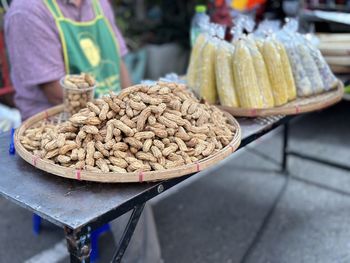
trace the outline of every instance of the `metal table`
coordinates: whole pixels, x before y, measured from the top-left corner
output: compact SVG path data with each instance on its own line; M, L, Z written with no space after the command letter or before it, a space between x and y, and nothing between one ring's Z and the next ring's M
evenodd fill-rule
M35 213L58 226L64 229L71 262L90 262L90 239L91 231L119 217L128 211L133 210L127 225L111 262L120 262L132 236L144 206L148 200L160 194L173 186L178 184L192 176L193 174L165 181L154 183L130 184L105 184L70 180L51 175L35 168L23 160L17 155L9 155L10 133L0 134L0 165L1 169L0 184L0 194L19 205ZM242 141L240 149L277 127L288 122L293 117L275 116L276 117L245 119L238 119L242 129Z

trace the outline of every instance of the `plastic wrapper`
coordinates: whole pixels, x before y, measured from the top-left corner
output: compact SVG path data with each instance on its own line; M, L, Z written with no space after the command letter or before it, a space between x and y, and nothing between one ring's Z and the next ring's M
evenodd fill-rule
M309 42L308 47L310 50L311 55L315 62L321 76L324 86L324 90L326 90L327 91L336 87L338 82L337 78L335 76L331 70L328 64L321 53L317 48L313 46Z
M278 32L277 37L284 45L289 59L293 75L298 96L300 97L309 96L313 94L313 92L310 80L307 75L301 60L299 53L298 53L294 42L292 37L285 32L285 30L281 30L283 31Z
M203 33L198 36L194 45L191 53L189 65L187 72L187 82L189 87L198 95L199 95L199 78L198 80L199 69L201 62L201 54L204 46L205 46L208 36L204 33Z
M215 104L217 100L216 80L215 73L215 65L216 47L217 43L213 37L209 37L202 50L200 54L201 58L199 66L198 79L199 85L199 89L198 89L200 97L205 99L209 104Z
M311 55L310 49L306 47L303 43L299 42L301 43L297 43L297 52L299 53L301 60L301 62L308 77L310 81L313 93L314 94L318 94L324 91L324 87L322 79L317 66L312 56Z
M239 40L244 34L244 30L248 32L252 32L255 26L255 23L253 18L249 16L241 14L238 14L237 16L233 18L233 23L234 25L231 30L231 34L233 35L233 41Z
M65 111L68 117L69 117L77 113L82 109L85 108L87 103L93 101L94 97L94 93L96 86L96 81L88 74L82 73L79 75L67 75L61 78L60 83L63 88L64 105Z
M280 56L281 58L282 66L287 86L288 100L290 101L295 99L297 95L295 83L290 63L286 50L284 46L281 42L277 41L275 43L279 51Z
M235 107L239 107L239 104L234 85L233 63L234 47L232 44L227 43L223 41L219 41L218 48L216 54L215 66L216 78L216 83L220 104L224 106Z
M295 76L298 96L308 96L313 94L317 94L323 92L325 88L324 82L320 73L319 67L316 63L315 58L312 54L311 49L307 47L308 43L305 38L297 32L298 26L298 21L294 19L290 19L285 25L281 32L280 37L284 38L284 42L287 47L287 51L292 65L293 72ZM294 62L290 55L294 55L292 49L298 55L299 60ZM301 68L302 68L310 83L310 86L307 86L306 78L302 77L302 72ZM301 79L304 83L299 83ZM293 63L298 61L298 64Z
M254 68L257 79L259 89L261 98L262 98L264 108L269 108L274 107L274 100L270 83L268 74L265 63L263 57L255 43L255 41L251 38L253 37L249 37L245 39L245 43L249 49L251 57L252 57Z
M261 39L255 39L255 43L260 52L262 52L262 49L264 41Z
M294 47L292 47L286 49L290 61L297 90L297 95L300 97L309 96L313 94L311 83L302 64L300 56L297 51Z
M279 106L284 104L288 102L288 91L287 84L285 76L281 57L279 53L278 49L272 39L265 40L263 45L262 50L263 57L265 62L271 85L275 106Z
M257 78L254 67L254 63L249 50L245 44L243 40L239 40L236 45L233 60L233 65L234 81L239 103L242 108L263 108L264 104L259 90Z

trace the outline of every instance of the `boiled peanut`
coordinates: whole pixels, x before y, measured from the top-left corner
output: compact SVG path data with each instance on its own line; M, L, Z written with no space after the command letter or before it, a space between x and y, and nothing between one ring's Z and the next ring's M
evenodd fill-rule
M148 152L149 151L151 147L153 142L152 139L146 139L143 144L142 150L145 152Z

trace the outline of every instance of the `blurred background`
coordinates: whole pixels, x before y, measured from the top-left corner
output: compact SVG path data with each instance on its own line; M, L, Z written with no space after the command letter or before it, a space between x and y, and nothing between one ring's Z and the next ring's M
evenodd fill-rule
M189 1L173 0L113 0L112 3L117 23L125 38L130 51L128 55L124 58L129 68L134 83L138 83L144 79L155 79L173 72L183 76L186 72L190 51L190 36L191 26L196 14L196 6L204 5L211 21L227 26L226 35L227 40L231 38L230 29L234 24L235 18L238 14L246 14L254 18L257 22L267 19L280 24L287 17L294 17L298 19L301 33L309 32L319 34L319 46L334 72L346 76L350 71L350 60L348 56L339 59L331 53L343 49L350 43L350 38L346 35L339 37L336 33L346 33L350 31L350 1L344 0L311 0L307 1L289 0L274 0L270 1L262 0L193 0ZM14 89L11 85L9 74L10 65L8 64L3 35L3 18L9 5L11 4L11 0L0 0L0 7L0 125L0 131L8 130L13 126L18 126L20 118L13 102ZM329 50L330 43L334 48ZM347 80L345 76L343 80Z
M290 160L290 183L288 189L284 186L286 178L278 172L282 145L281 134L276 133L236 153L217 169L196 175L194 179L155 201L155 215L163 256L165 262L310 262L350 262L349 243L350 230L347 223L349 216L350 178L348 172L294 159ZM311 0L307 1L289 0L272 1L260 0L218 0L214 1L150 0L111 0L118 26L126 41L130 52L124 59L131 73L134 84L146 79L157 79L169 73L186 74L191 48L191 32L195 34L196 20L204 11L197 5L203 5L211 21L226 26L226 40L232 38L230 30L239 14L245 14L253 18L257 23L266 19L279 25L288 17L295 17L299 22L299 31L313 34L318 46L335 74L348 85L350 70L350 52L345 55L350 46L350 0ZM293 123L293 136L291 145L299 150L315 153L319 156L348 164L350 156L347 135L350 131L349 103L344 101L336 106L321 113L317 112L297 118ZM31 229L31 213L1 198L0 204L5 215L0 220L0 227L7 230L1 233L0 262L35 262L35 255L54 246L63 239L63 232L48 222L43 223L43 233L33 241ZM0 0L0 133L20 125L21 117L13 101L14 90L11 84L6 48L3 35L3 18L11 1ZM112 235L106 235L100 240L101 262L106 262L112 252L114 241ZM277 209L274 215L269 216L271 206ZM67 262L68 254L63 254L64 259L58 262ZM9 239L15 240L16 244L4 241ZM264 223L267 216L270 223ZM67 253L63 244L62 252ZM202 196L211 196L204 200ZM33 261L24 261L32 257ZM345 93L344 100L349 98Z

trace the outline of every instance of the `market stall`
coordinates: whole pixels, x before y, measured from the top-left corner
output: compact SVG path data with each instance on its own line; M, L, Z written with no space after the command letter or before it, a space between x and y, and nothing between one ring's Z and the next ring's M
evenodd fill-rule
M296 21L292 20L281 26L272 25L266 21L257 26L244 16L236 18L232 32L233 38L228 40L222 26L211 24L205 15L205 8L196 8L204 20L204 25L199 22L196 29L191 31L192 49L187 74L174 80L164 80L130 86L121 90L119 80L119 68L113 68L108 76L101 75L94 79L87 65L98 58L86 56L91 60L83 64L84 70L63 76L56 86L63 89L63 104L42 111L26 119L16 131L0 135L0 149L3 174L0 178L0 193L6 198L64 229L71 262L89 262L91 253L91 232L129 211L133 211L111 262L120 262L147 201L202 171L213 168L230 155L278 127L284 125L282 172L287 173L287 156L292 155L326 163L328 162L288 150L288 123L294 116L323 109L339 102L343 97L344 85L333 73L327 62L329 62L307 36L299 33ZM58 8L49 0L56 20L62 22ZM113 47L114 60L119 59L119 52ZM101 11L94 5L98 15ZM110 43L115 43L110 35ZM86 46L92 43L83 41Z
M46 172L39 170L32 165L26 162L18 155L9 155L8 150L11 134L7 133L0 136L0 151L1 155L0 164L4 169L3 174L0 178L0 194L24 208L30 210L65 230L66 238L70 255L71 262L89 262L91 241L91 232L107 223L133 209L133 211L123 236L114 255L113 262L120 262L136 226L144 205L147 201L196 174L196 172L180 177L155 183L131 184L123 185L90 183L82 181L63 179ZM292 117L275 116L266 118L246 119L239 120L242 131L242 139L240 148L244 147L267 133L289 121ZM89 209L81 209L81 207L89 207ZM103 209L99 204L104 203ZM16 184L19 180L22 184Z

